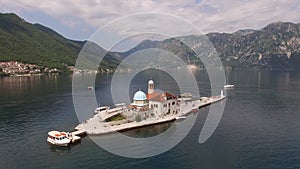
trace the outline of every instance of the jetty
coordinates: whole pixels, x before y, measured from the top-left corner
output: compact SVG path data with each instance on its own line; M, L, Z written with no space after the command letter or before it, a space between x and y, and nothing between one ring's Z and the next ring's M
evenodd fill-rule
M72 136L82 136L86 135L87 131L86 133L86 130L81 130L83 129L79 130L78 129L70 133Z

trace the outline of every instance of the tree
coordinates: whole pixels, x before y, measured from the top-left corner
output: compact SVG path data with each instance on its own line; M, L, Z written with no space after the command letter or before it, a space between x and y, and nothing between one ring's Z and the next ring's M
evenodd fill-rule
M141 121L141 117L138 113L135 117L135 121L140 122Z

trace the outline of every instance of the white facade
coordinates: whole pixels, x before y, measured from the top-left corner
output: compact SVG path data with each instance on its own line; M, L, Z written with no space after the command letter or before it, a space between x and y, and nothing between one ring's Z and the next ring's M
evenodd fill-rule
M178 114L178 102L177 97L174 96L168 93L163 93L155 91L154 90L154 82L151 80L149 80L148 83L148 95L149 105L149 109L153 110L153 112L157 117L161 117L169 115L174 115Z
M173 115L178 114L178 104L177 99L170 99L172 100L168 100L161 102L162 101L158 101L150 100L149 103L149 108L152 109L153 109L153 113L160 117L168 115Z

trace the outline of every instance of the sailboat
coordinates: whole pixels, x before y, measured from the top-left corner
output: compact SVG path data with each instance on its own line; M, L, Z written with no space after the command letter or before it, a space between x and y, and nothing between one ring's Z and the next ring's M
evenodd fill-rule
M230 84L228 84L223 86L225 87L223 88L227 89L234 88L234 85Z
M234 88L234 85L233 84L229 84L227 83L228 79L227 81L228 77L228 73L226 73L226 84L224 85L224 89L230 89ZM228 72L228 71L227 70L227 72Z

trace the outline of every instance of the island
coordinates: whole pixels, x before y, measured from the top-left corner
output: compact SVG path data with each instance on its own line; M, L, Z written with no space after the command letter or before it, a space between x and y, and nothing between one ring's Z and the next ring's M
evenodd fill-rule
M216 96L208 97L195 98L189 93L184 93L179 96L178 97L174 95L167 92L162 92L154 89L154 81L149 79L148 84L148 92L146 95L143 91L139 90L135 93L133 97L133 101L130 105L126 106L125 103L116 104L115 107L111 108L108 106L102 106L95 109L94 116L78 125L75 129L78 131L84 131L88 134L93 135L97 135L106 134L114 132L152 125L156 124L163 123L175 120L184 119L187 114L194 111L198 112L198 109L204 106L223 100L225 97L222 90L220 95Z

